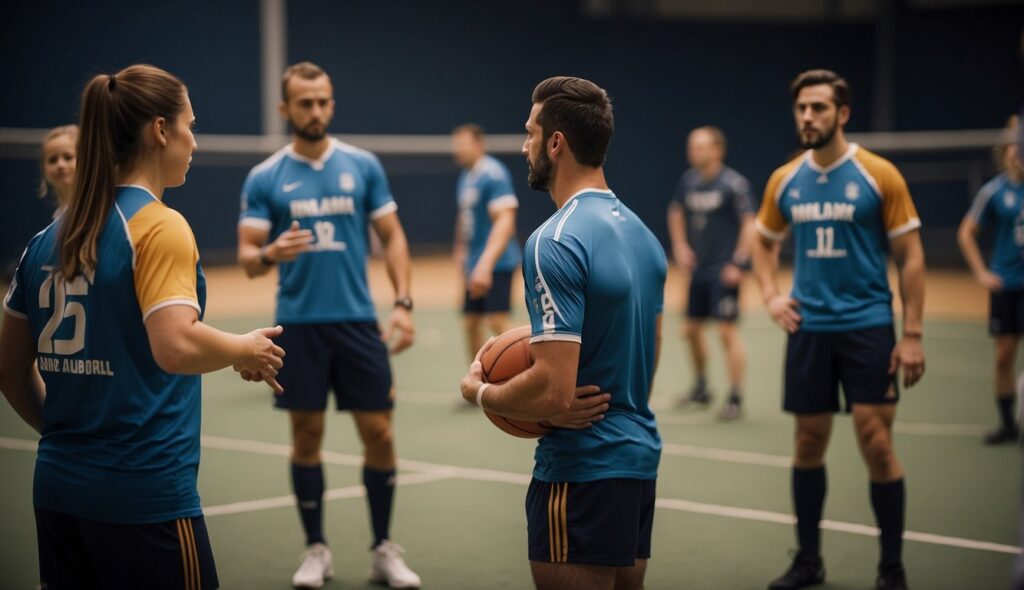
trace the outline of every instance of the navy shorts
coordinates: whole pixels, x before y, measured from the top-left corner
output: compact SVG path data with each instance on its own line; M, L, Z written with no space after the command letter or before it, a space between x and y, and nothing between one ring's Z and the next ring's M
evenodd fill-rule
M274 398L276 407L290 410L311 411L324 411L327 406L328 389L333 391L337 410L376 411L391 410L394 405L391 371L387 349L376 322L362 321L324 324L286 324L282 334L273 340L286 351L284 366L276 378L285 391Z
M707 279L695 277L690 281L687 309L686 314L688 318L697 319L712 319L720 321L732 322L737 320L739 313L739 286L730 287L723 284L716 275L713 279Z
M894 326L889 325L841 332L797 332L788 336L785 371L784 411L800 414L840 412L839 387L841 383L847 412L853 404L883 404L899 402L899 392L896 375L888 375L890 359L895 343Z
M622 479L609 479L575 483L571 482L553 483L532 479L526 498L528 530L528 556L531 561L584 564L613 567L633 567L637 559L649 559L651 554L651 541L655 499L656 480Z
M494 271L492 277L492 287L482 298L470 299L469 290L465 289L463 310L464 314L477 314L506 313L510 311L511 286L513 273L509 271Z
M993 335L1019 335L1024 333L1024 290L1008 290L990 293L989 333Z
M205 522L202 516L149 524L119 524L87 519L36 507L35 512L38 544L41 590L114 590L143 588L157 590L206 590L220 587Z

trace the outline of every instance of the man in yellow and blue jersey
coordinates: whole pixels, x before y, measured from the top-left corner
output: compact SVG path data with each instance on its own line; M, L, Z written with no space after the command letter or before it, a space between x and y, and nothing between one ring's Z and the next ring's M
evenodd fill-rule
M277 267L279 276L275 319L285 328L277 343L289 350L289 368L277 376L285 391L274 399L276 407L289 411L292 430L291 478L308 547L292 581L295 587L320 587L333 573L332 557L322 529L324 478L320 455L329 390L334 392L336 409L351 412L364 447L363 476L373 534L371 580L397 588L418 588L421 579L405 565L401 548L388 538L394 491L396 459L392 432L393 384L386 341L393 341L392 352L400 352L413 343L408 246L382 165L374 154L331 138L326 132L333 116L334 100L330 77L317 65L305 61L288 68L283 77L280 110L292 127L292 142L252 169L242 189L242 210L239 225L239 259L249 276L262 275ZM380 236L396 299L383 339L368 286L366 263L369 252L368 225Z
M890 162L845 139L843 128L850 118L850 88L844 80L829 70L811 70L798 75L791 87L797 130L804 153L775 171L768 182L756 223L760 236L753 246L755 272L771 317L789 333L785 363L784 410L794 414L797 429L791 482L800 549L788 571L769 585L769 590L787 590L823 583L825 572L820 552L820 522L826 488L825 457L835 412L840 411L840 385L855 426L858 442L869 472L871 502L880 532L881 555L875 587L887 590L907 588L902 558L905 498L904 470L893 450L892 429L899 392L896 371L902 367L904 387L913 386L923 374L922 317L924 290L924 256L919 235L920 222L904 179ZM776 284L779 244L791 230L794 243L794 278L791 294L781 294ZM902 336L897 342L886 268L889 253L896 263L903 306Z

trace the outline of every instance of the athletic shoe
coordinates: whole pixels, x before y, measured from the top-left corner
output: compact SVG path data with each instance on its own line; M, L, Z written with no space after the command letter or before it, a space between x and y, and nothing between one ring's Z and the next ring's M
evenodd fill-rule
M302 563L294 575L292 581L293 586L297 588L321 588L324 584L325 579L330 579L334 575L331 552L324 543L314 543L304 552Z
M825 571L821 557L800 551L796 553L793 562L785 574L769 584L768 590L794 590L823 583L825 578Z
M740 397L730 397L722 407L718 415L718 419L722 421L731 421L739 419L742 414Z
M907 590L907 586L905 570L901 562L894 565L880 567L876 581L876 590Z
M405 549L389 540L385 540L373 550L373 564L370 576L370 581L376 583L386 583L389 588L419 588L421 584L420 577L409 568L402 557Z
M1002 426L991 432L984 437L984 443L987 445L996 445L1008 443L1015 443L1019 440L1020 436L1019 428L1016 426L1009 428Z
M712 399L712 395L706 386L700 386L698 385L691 389L689 393L686 396L682 397L678 403L679 407L683 408L695 406L697 405L705 407L709 405Z

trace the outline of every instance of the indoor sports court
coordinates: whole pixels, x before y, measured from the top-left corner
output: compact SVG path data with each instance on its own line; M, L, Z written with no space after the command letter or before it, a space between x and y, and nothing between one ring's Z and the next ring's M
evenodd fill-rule
M240 197L249 171L294 139L293 129L278 110L285 67L300 61L316 62L330 76L335 104L329 135L376 155L386 174L411 255L410 305L416 338L408 350L391 356L397 465L390 528L402 556L428 589L533 589L524 506L538 442L500 432L459 390L468 366L464 306L467 272L453 257L453 235L458 236L460 166L452 157L452 130L469 122L483 127L486 153L507 168L518 205L513 239L519 246L556 211L550 195L527 184L535 169L522 152L534 85L559 73L589 79L607 91L614 108L614 133L604 167L609 186L663 245L667 259L661 348L649 401L662 440L646 589L763 589L798 552L791 482L795 420L782 410L787 337L766 309L755 273L743 269L735 324L747 350L741 415L719 420L729 370L714 324L707 329L709 405L680 405L696 379L684 328L690 278L675 258L665 214L687 162L690 130L711 124L728 138L725 162L747 178L756 214L771 172L801 153L788 85L801 71L823 67L841 73L853 91L845 138L892 162L905 179L917 211L927 269L921 334L927 369L917 386L901 389L892 439L907 481L902 560L911 586L928 589L1016 589L1014 574L1022 558L1022 455L1020 443L985 445L983 440L998 423L989 294L963 257L957 231L976 197L1001 170L1000 149L1018 140L1007 118L1024 110L1024 4L1014 0L719 0L605 0L477 2L257 0L143 5L112 0L95 4L17 3L0 11L0 72L9 84L0 97L0 177L6 183L0 227L0 285L6 293L29 240L52 221L58 203L39 154L49 129L78 121L81 94L89 79L139 62L160 66L182 78L194 109L196 145L186 185L166 191L165 203L182 214L193 231L206 281L205 324L237 335L275 324L278 272L249 279L237 261ZM286 413L275 409L268 384L244 381L229 367L202 375L199 495L221 589L287 589L308 545L288 471L293 441ZM820 529L827 580L814 588L872 589L879 558L879 530L852 418L837 412L827 455L828 484ZM334 558L327 589L388 587L369 581L371 542L378 535L368 510L362 441L350 414L327 408L321 454L323 530ZM33 490L39 435L4 400L0 409L0 590L35 589L41 584ZM388 321L397 297L381 240L371 220L366 226L368 286L380 325ZM510 327L531 324L521 269L512 272ZM790 293L797 252L790 237L781 247L780 291ZM900 270L888 263L897 335L903 328ZM983 230L977 235L984 263L991 260L995 239ZM1024 367L1014 352L1014 376Z

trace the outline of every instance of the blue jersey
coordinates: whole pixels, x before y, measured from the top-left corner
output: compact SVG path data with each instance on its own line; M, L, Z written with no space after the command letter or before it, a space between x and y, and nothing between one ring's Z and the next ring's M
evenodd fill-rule
M904 179L890 162L851 143L848 152L826 170L815 164L809 151L775 171L768 183L757 219L757 229L767 238L782 241L788 228L792 228L794 243L794 275L792 297L800 304L801 330L816 332L837 332L891 324L893 318L887 272L888 240L919 228L921 224Z
M184 218L141 187L120 187L97 244L96 270L69 280L60 275L56 245L61 217L30 241L5 300L6 313L28 320L37 346L37 366L46 386L42 433L37 456L34 485L34 506L96 520L131 524L159 522L202 515L196 485L199 460L200 415L200 376L167 374L155 363L143 320L158 309L174 305L193 306L201 317L205 303L205 283L193 234Z
M477 161L471 169L465 170L460 174L457 185L458 226L457 230L467 247L467 257L465 271L467 275L474 269L484 250L492 228L491 215L501 210L518 208L518 201L514 191L507 167L495 158L485 155ZM516 269L521 262L521 251L517 240L513 236L505 250L497 260L493 270L500 272L510 272Z
M1003 283L1005 289L1024 289L1024 208L1021 203L1024 199L1024 185L1014 183L1004 172L984 185L977 195L967 215L980 226L990 229L994 236L994 240L990 264L992 272L999 276Z
M719 174L706 181L697 169L688 169L680 179L674 198L683 209L686 224L687 240L697 259L697 267L694 271L694 276L700 278L717 279L721 273L722 267L731 262L744 221L754 213L748 180L730 167L723 167Z
M531 343L558 340L580 342L577 385L597 385L612 395L605 419L584 430L557 429L540 439L536 452L535 478L545 481L588 481L613 478L654 479L657 473L662 444L648 400L654 372L657 322L663 306L663 291L667 265L663 248L650 231L610 190L587 189L572 197L528 238L523 268L527 303L532 329Z
M290 144L251 170L244 184L240 224L269 231L268 243L274 240L295 221L315 235L311 251L300 255L293 261L279 264L276 321L280 323L319 323L376 320L376 315L369 291L366 269L368 250L368 223L397 210L382 165L372 153L332 139L328 148L318 160L311 160L295 153Z

